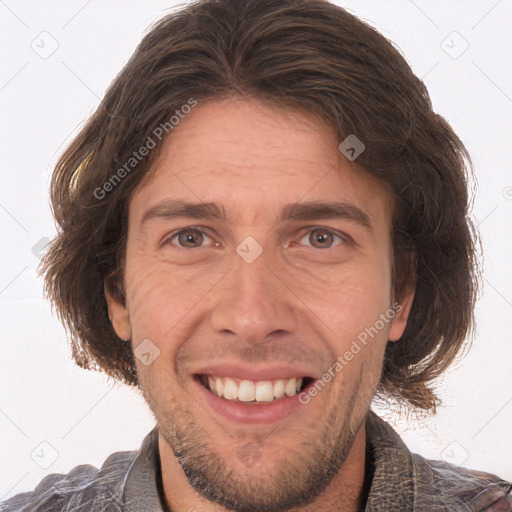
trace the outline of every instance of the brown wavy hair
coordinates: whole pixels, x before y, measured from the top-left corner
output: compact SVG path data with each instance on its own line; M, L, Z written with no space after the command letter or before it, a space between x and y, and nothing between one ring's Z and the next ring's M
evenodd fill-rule
M81 368L101 370L114 379L133 385L139 384L130 341L119 340L109 320L104 287L124 303L123 268L126 247L128 203L160 152L161 142L106 193L96 193L129 160L159 125L191 99L199 102L242 94L279 106L315 113L331 127L340 142L353 133L367 146L356 162L387 185L395 199L392 238L394 256L392 272L394 297L399 300L412 283L416 291L405 332L399 342L387 344L378 396L396 397L405 406L435 412L439 400L434 390L435 381L462 351L474 332L474 309L480 276L477 254L478 235L470 216L469 178L474 174L467 151L447 122L433 110L425 84L415 76L398 49L374 29L340 7L322 0L203 0L167 14L152 26L126 64L110 85L102 101L58 161L52 177L50 194L52 211L58 225L58 233L41 263L45 291L70 334L73 358Z

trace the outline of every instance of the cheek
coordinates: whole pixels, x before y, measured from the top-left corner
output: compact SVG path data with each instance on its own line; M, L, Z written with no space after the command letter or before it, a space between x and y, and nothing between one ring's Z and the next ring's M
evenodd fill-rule
M390 285L390 273L389 264L386 259L367 256L353 258L342 265L310 267L287 273L286 280L294 292L308 310L315 315L316 321L325 327L327 335L340 350L361 332L372 326L389 307Z
M210 271L204 267L200 272L184 266L177 268L158 258L150 258L142 252L133 255L126 267L126 288L129 314L133 335L135 341L147 338L153 339L157 342L163 342L171 336L175 337L177 333L186 328L187 320L198 302L202 300L222 278L225 273Z
M383 321L381 315L389 311L390 273L386 261L376 258L361 258L350 262L336 270L332 269L318 275L307 294L305 286L301 294L308 297L307 306L314 314L314 318L309 312L309 317L317 324L333 358L333 363L339 361L337 382L351 389L363 373L365 386L375 387L379 380L385 348L387 343L390 326L389 317L387 321Z

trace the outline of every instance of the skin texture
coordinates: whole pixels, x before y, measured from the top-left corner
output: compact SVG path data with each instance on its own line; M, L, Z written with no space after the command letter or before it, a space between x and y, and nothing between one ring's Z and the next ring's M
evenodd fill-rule
M158 423L162 478L167 503L172 511L225 511L334 510L357 511L362 498L365 440L364 421L380 377L386 343L398 340L404 331L414 291L400 299L401 311L310 401L276 424L242 424L219 415L199 395L192 375L199 366L211 362L234 362L247 365L275 363L308 365L319 376L347 351L359 334L378 320L392 306L391 271L392 258L391 231L392 200L385 186L338 152L339 142L322 122L308 113L281 109L249 98L236 97L200 103L167 137L153 172L132 197L130 204L125 276L126 308L107 293L110 317L119 337L132 340L134 349L147 338L160 349L160 355L148 367L137 360L141 389ZM317 219L277 222L286 203L313 201L345 201L365 211L371 222L371 230L350 219ZM223 203L227 218L223 221L186 218L154 218L141 225L141 219L148 209L166 198ZM250 265L236 253L237 246L250 235L264 250ZM253 466L247 467L237 454L249 442L262 455ZM195 226L202 229L177 237L178 230Z

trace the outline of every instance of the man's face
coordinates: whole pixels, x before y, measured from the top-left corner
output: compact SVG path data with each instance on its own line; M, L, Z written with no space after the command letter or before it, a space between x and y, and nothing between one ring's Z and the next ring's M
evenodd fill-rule
M391 199L384 186L338 152L338 142L326 126L304 113L279 110L245 98L201 103L177 126L165 142L154 173L131 198L125 272L126 309L109 297L109 308L118 336L131 339L135 350L144 340L146 355L136 361L142 391L157 420L162 441L169 445L196 491L210 499L239 510L274 510L311 501L326 487L345 462L379 381L386 342L400 338L406 322L405 310L384 322L382 314L391 309ZM171 215L172 206L178 201L197 204L215 202L225 219ZM288 216L300 206L314 203L344 203L336 217L329 208ZM308 392L330 368L331 376L314 396ZM301 381L308 386L300 395L294 394ZM362 344L361 332L375 333Z

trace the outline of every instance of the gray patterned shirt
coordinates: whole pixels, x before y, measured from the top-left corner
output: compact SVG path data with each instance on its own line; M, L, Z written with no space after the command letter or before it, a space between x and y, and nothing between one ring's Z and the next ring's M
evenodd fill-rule
M440 461L429 460L410 452L399 436L388 424L370 410L367 420L367 453L371 454L372 470L367 481L369 492L366 497L365 512L430 512L434 511L451 512L457 511L480 512L512 511L512 484L496 476L459 467ZM51 474L42 479L34 491L19 494L0 504L0 512L164 512L165 508L162 504L162 489L158 450L158 434L155 427L145 438L139 451L117 452L109 456L99 470L91 465L79 465L66 474Z

